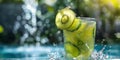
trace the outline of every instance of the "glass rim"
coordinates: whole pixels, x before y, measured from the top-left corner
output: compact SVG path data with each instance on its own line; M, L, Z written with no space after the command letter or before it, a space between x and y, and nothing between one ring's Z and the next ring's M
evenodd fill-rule
M77 17L80 18L82 20L88 21L86 20L91 21L96 21L96 18L90 17Z

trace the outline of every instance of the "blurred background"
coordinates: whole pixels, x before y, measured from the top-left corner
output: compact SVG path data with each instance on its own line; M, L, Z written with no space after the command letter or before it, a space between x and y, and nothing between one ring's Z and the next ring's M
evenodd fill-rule
M91 17L96 18L97 25L96 38L96 43L101 43L101 41L105 44L113 44L120 43L120 0L74 0L59 0L61 1L55 0L0 0L0 44L11 45L23 45L25 44L32 45L30 44L34 45L38 44L42 45L46 45L61 44L63 43L62 31L56 28L55 21L55 17L58 11L59 10L64 8L70 6L72 10L73 10L76 12L77 16L84 17Z
M45 46L47 45L52 46L63 45L63 35L61 30L57 29L56 25L55 24L55 18L58 11L59 10L64 8L70 6L73 11L75 11L76 15L82 17L91 17L96 18L97 26L95 42L97 44L106 44L104 45L113 44L120 44L120 0L0 0L0 45L15 46Z

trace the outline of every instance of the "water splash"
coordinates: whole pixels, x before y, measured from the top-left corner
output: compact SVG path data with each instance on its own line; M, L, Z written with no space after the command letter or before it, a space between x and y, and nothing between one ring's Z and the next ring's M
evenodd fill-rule
M23 31L22 34L22 36L20 38L20 43L21 45L25 43L26 40L27 42L31 40L33 41L37 39L34 37L38 36L36 35L35 34L37 30L37 24L36 13L37 7L38 5L37 0L23 0L24 4L21 6L23 10L22 16L19 16L19 15L16 17L17 21L15 23L14 30L16 34L19 28L20 30L21 26Z
M106 45L104 45L102 49L100 51L94 50L95 51L91 54L91 58L89 59L96 60L104 60L109 58L109 56L104 54L105 53L103 53L106 47Z

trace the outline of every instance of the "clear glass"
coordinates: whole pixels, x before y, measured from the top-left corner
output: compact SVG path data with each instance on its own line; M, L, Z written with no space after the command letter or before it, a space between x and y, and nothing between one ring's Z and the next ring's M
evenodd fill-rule
M73 31L69 31L65 30L63 31L64 33L64 46L66 54L66 56L68 60L72 59L79 60L88 60L90 56L94 49L95 34L96 30L96 22L94 18L90 18L82 17L79 19L81 20L81 24L79 28L77 30Z

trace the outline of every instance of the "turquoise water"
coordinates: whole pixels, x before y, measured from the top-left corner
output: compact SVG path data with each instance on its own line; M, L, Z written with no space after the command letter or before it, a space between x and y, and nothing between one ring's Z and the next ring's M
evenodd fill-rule
M27 47L29 46L22 46L16 47L18 46L14 47L16 46L12 47L14 46L9 47L11 46L7 47L9 46L0 46L0 60L8 60L6 59L13 60L66 60L65 55L64 49L63 46L43 46L39 47L31 46ZM94 51L91 56L90 59L91 60L120 60L120 45L100 45L96 44L95 47Z

